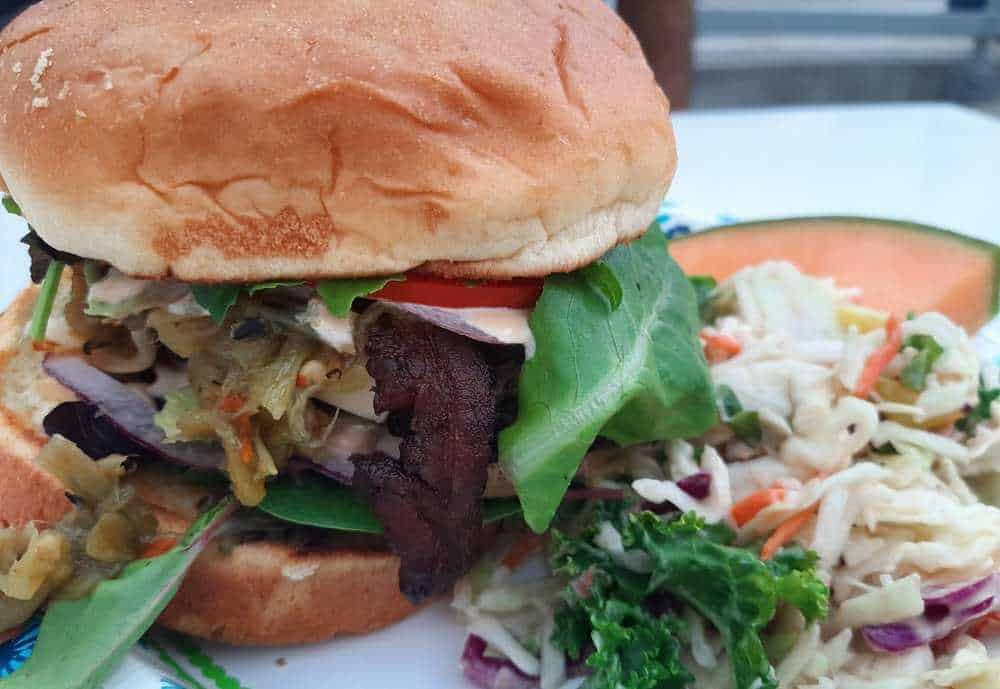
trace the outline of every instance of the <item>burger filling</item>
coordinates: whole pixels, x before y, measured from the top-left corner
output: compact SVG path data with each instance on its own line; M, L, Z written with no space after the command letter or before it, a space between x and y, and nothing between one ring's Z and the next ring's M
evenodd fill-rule
M711 390L696 334L698 324L693 292L679 271L661 276L663 237L655 228L631 250L570 275L475 284L417 275L312 282L286 281L244 285L190 285L174 281L135 279L103 263L60 254L32 233L33 274L43 285L30 332L38 347L53 348L53 337L64 327L85 339L83 362L67 363L54 354L46 359L46 370L81 397L51 411L45 430L66 437L94 459L113 453L173 461L225 474L239 503L296 523L382 534L401 561L400 590L415 602L445 592L471 567L484 548L484 523L519 510L498 500L518 494L528 524L539 530L547 526L589 447L601 434L623 446L702 431L716 418ZM297 505L303 480L330 494L309 509ZM58 284L72 292L64 308L52 312ZM657 381L673 363L686 372L676 380ZM572 325L583 339L561 337ZM638 411L654 420L636 425ZM72 264L72 272L62 276L61 264Z

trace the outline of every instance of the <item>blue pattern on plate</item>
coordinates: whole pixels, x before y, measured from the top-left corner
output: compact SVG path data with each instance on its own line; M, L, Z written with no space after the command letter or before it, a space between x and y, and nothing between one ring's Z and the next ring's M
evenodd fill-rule
M162 677L160 680L160 689L188 689L183 686L168 678Z
M29 622L19 636L0 645L0 677L4 677L12 673L22 666L31 655L38 637L40 618L35 618Z

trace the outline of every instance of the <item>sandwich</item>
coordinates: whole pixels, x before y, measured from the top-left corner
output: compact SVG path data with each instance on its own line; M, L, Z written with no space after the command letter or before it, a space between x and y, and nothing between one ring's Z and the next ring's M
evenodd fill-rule
M3 30L0 57L0 171L7 210L25 218L33 283L3 315L0 367L0 520L6 525L1 626L12 629L49 603L49 617L155 567L163 569L156 605L127 632L135 638L156 618L172 629L234 644L305 643L386 626L453 588L498 537L514 528L544 532L571 494L584 456L595 446L625 447L702 434L717 421L714 395L700 341L697 291L670 257L655 218L677 164L668 104L629 29L599 0L518 3L289 1L285 2L129 3L39 2Z
M0 317L0 634L41 617L34 654L0 689L94 689L155 622L176 631L236 645L300 644L379 629L448 594L469 632L461 661L465 676L482 689L549 689L584 674L589 688L993 687L1000 669L988 646L1000 620L999 383L995 365L982 365L967 333L940 313L895 315L856 304L857 292L776 261L736 271L723 282L683 274L655 218L677 163L668 105L628 28L599 0L501 2L322 0L159 3L39 2L3 31L0 44L0 174L6 211L22 216L33 282Z

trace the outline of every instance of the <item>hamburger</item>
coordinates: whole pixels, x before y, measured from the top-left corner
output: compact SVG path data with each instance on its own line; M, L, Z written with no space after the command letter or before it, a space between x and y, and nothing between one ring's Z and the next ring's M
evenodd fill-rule
M303 0L276 2L124 3L85 0L37 3L3 31L0 62L0 169L7 208L28 222L33 281L0 320L0 520L4 525L3 627L17 626L48 600L78 600L150 564L174 567L180 590L151 615L175 630L240 645L305 643L386 626L453 587L501 530L549 527L590 448L603 444L626 446L701 434L717 420L713 394L700 344L696 292L667 252L654 219L677 165L668 105L628 28L599 0L512 3Z

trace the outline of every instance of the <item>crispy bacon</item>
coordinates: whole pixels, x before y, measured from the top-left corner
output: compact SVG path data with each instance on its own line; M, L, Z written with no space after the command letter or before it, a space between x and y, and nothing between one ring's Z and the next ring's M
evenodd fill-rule
M375 411L389 413L389 429L402 438L399 460L380 452L356 457L355 487L371 501L392 549L401 557L400 588L414 603L445 592L471 567L484 545L481 500L486 484L488 462L494 458L500 389L482 345L427 323L386 313L378 317L368 330L365 348L368 370L375 381Z

